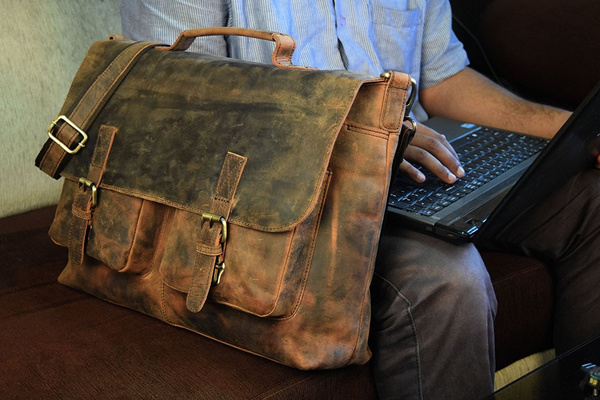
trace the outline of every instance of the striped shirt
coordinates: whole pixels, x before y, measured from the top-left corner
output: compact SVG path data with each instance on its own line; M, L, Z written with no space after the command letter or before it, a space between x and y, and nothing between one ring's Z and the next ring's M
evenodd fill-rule
M293 58L294 64L326 69L344 69L376 75L389 70L406 72L416 79L421 89L432 86L457 73L468 64L466 53L451 29L451 11L448 0L167 0L122 0L121 11L124 36L134 40L151 40L171 44L182 30L216 26L230 26L287 33L296 39L297 45ZM267 41L235 36L225 38L216 36L197 39L189 50L211 54L232 57L270 64L273 44ZM413 110L415 117L421 121L428 117L418 103Z

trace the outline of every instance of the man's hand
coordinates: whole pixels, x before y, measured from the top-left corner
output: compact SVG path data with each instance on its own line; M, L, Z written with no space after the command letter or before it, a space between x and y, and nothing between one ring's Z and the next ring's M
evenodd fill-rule
M425 182L425 177L418 169L413 166L413 163L419 164L434 174L446 183L453 183L459 178L463 177L465 173L462 167L455 151L444 136L425 126L419 124L415 135L405 152L404 159L398 170L417 182Z

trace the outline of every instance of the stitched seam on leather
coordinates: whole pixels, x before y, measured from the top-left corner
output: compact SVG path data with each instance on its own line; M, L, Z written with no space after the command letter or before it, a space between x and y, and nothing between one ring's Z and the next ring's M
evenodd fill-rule
M212 246L199 243L196 247L196 251L201 254L203 255L215 257L220 255L223 253L222 248L221 246Z
M245 157L232 153L228 152L227 156L225 160L226 165L223 166L223 173L218 182L215 199L220 199L227 202L228 204L231 202L236 190L247 159Z
M158 240L154 249L159 249L160 255L155 251L152 258L151 268L150 268L139 276L146 276L150 274L154 270L157 268L157 264L162 257L165 249L163 244L166 236L167 226L170 222L173 208L169 207L163 216L163 218L160 229L159 236ZM162 277L159 270L160 281L162 282Z
M78 259L78 264L80 261L81 252L76 252L76 250L72 245L75 235L74 229L75 230L76 229L75 225L76 223L74 219L72 219L70 225L69 229L68 248L68 256L69 260L72 260L76 255Z
M287 244L286 249L286 255L282 270L281 269L276 290L277 297L275 299L272 303L272 307L271 308L266 315L271 315L277 308L279 304L281 297L281 292L284 285L284 280L286 272L290 266L289 264L295 236L296 236L299 225L296 226L291 234L291 237Z
M332 174L328 169L326 177L323 182L323 187L320 202L321 205L314 230L315 234L312 235L309 254L308 253L305 268L304 266L305 271L303 277L301 285L301 292L296 303L294 310L290 314L278 319L283 320L292 318L300 308L306 288L309 274L311 269L313 257L321 221L322 214L325 206L325 201L331 180Z
M402 113L404 114L408 87L397 87L393 85L394 80L392 77L388 83L388 87L385 93L384 97L384 101L382 109L381 119L381 123L384 128L394 132L401 130L402 122L400 119L398 122L398 127L394 126L390 128L386 125L386 120L387 116L391 109L391 99L390 101L391 93L391 89L403 91L401 96L402 108ZM409 83L407 80L407 85Z
M133 235L127 250L126 251L126 260L122 269L126 269L129 264L134 243L137 235L140 228L142 212L143 212L144 205L146 204L146 200L141 200L141 203L137 218L135 230L134 229Z
M322 184L320 199L317 204L321 204L316 223L312 231L312 236L309 253L306 256L306 260L302 269L304 270L303 277L300 284L301 292L298 297L291 312L283 316L277 317L273 319L282 320L289 319L295 315L301 304L304 293L306 289L306 284L308 277L316 243L321 216L325 205L325 199L329 186L332 173L328 170ZM269 317L278 306L285 273L289 265L289 259L293 245L294 237L296 233L295 231L287 243L287 247L286 259L283 264L285 267L280 275L279 280L278 287L276 291L278 295L270 310L264 313L259 313L251 311L244 307L229 302L219 301L214 302L224 305L262 317ZM297 231L297 226L294 230Z
M367 130L358 126L347 125L347 127L348 131L373 137L386 140L390 137L388 132L382 133L384 132L373 131Z
M382 106L382 111L381 123L384 128L394 132L399 130L401 128L402 122L399 120L398 126L391 127L387 127L386 120L391 108L391 99L390 101L391 93L391 89L399 90L390 86L385 94L383 108ZM406 101L406 92L402 97L403 105ZM405 106L402 106L403 111Z
M101 183L99 188L115 191L114 192L125 194L130 196L152 201L173 207L179 209L195 213L196 214L201 214L207 210L204 210L189 206L156 196L149 195L133 190L109 184ZM64 176L68 179L74 180L78 180L72 176Z
M250 310L246 307L239 305L226 301L220 301L216 300L215 303L227 306L238 310L243 311L249 314L255 315L259 317L268 317L273 311L276 307L275 305L277 301L273 302L273 305L269 311L264 313L260 313ZM287 261L289 258L289 250L291 246L291 242L293 241L293 237L288 239L286 247L289 249L286 255L286 259L283 264L287 266ZM280 283L283 278L284 274L283 272L280 276ZM276 292L277 293L281 292L279 288Z
M362 307L361 308L359 326L361 326L363 321L364 315L364 309L366 305L366 298L369 294L370 280L367 280L363 289ZM368 272L368 276L372 276L374 269L377 252L377 248L379 244L379 240L374 241L372 246L371 251L370 267ZM387 196L383 196L380 200L378 209L382 210L380 224L380 226L383 221L383 216L386 211L387 200ZM346 366L350 362L356 353L359 344L360 336L361 335L357 334L353 353L346 363ZM389 171L386 171L386 174L383 180L385 182L389 182ZM378 238L382 235L380 230ZM388 145L389 147L389 140Z
M162 311L164 321L169 322L168 318L167 317L166 309L165 290L165 284L161 279L161 313Z
M91 219L92 214L91 210L83 210L75 208L72 211L73 215L80 219L87 220Z
M219 196L215 196L214 199L216 201L217 201L228 204L230 203L230 200Z
M128 49L129 51L133 46L138 47L135 43L129 46L120 53L98 77L88 89L82 98L82 101L94 87L96 83L100 81L110 68L116 63L121 61L121 56L125 57L124 53L128 51L127 57L131 58L130 59L116 76L106 89L103 92L99 99L97 99L94 105L84 118L84 121L81 125L82 127L86 125L93 114L94 115L95 111L106 96L119 80L124 73L129 72L129 66L136 60L140 53L147 49L149 43L143 42L145 44L132 55L129 55ZM75 108L70 114L75 115L84 102L80 101Z
M371 126L367 126L353 121L347 121L343 124L349 128L353 128L357 129L361 131L366 131L386 136L386 137L389 136L389 131L377 128Z

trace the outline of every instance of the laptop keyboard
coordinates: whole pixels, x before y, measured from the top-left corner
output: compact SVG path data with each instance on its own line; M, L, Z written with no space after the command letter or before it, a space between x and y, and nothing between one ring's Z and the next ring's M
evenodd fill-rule
M459 157L466 172L464 177L458 180L453 184L446 184L422 167L418 167L426 177L426 181L422 183L415 182L399 173L390 191L390 204L398 208L426 216L430 216L442 210L503 173L541 151L547 143L546 139L515 134L488 128L484 128L454 141L452 144Z

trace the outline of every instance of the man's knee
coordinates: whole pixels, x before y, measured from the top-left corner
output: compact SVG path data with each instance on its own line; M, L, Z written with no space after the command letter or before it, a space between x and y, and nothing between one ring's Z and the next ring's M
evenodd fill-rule
M383 280L393 287L412 305L435 303L439 309L443 310L449 307L469 307L473 310L479 308L484 312L496 312L496 300L488 273L478 251L472 244L453 244L428 236L408 231L397 230L393 235L383 236L376 271L379 280ZM390 290L385 291L389 297Z

